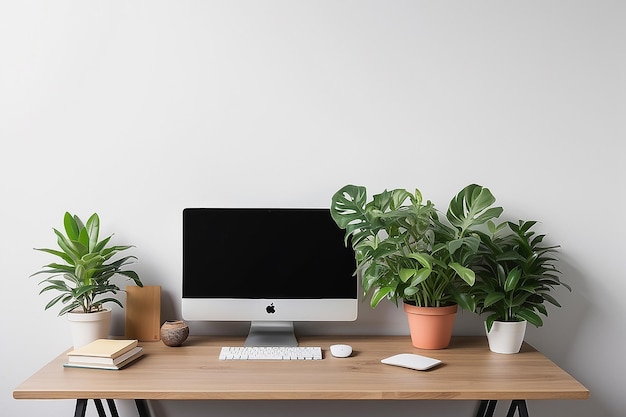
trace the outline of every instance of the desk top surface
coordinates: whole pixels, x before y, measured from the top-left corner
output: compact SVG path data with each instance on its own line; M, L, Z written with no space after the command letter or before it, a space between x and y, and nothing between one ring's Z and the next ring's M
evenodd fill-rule
M490 352L485 337L454 337L449 347L442 350L421 350L413 347L408 336L299 337L300 346L322 346L324 360L313 361L220 361L218 357L221 346L237 346L243 343L242 339L207 336L191 336L181 347L167 347L161 342L141 342L145 352L144 358L119 371L65 368L66 354L62 353L15 389L12 396L17 399L71 399L82 398L202 400L209 399L243 400L264 399L286 400L291 399L455 399L459 400L558 399L587 399L590 392L574 378L528 344L524 344L519 354L505 355ZM439 359L444 363L428 371L418 371L382 364L380 360L398 353L414 353ZM353 346L353 355L348 358L333 358L328 348L333 343L346 343Z

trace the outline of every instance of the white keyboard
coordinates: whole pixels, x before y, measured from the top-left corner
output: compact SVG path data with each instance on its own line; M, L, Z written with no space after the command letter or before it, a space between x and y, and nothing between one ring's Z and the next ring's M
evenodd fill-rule
M247 347L237 346L235 347L222 347L219 357L220 360L321 360L322 356L321 347L309 347L305 346L287 347L263 347L259 346Z

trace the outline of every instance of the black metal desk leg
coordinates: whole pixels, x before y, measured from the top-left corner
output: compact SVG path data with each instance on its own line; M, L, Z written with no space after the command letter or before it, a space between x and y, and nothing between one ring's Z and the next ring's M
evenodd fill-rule
M88 399L77 399L76 402L75 412L74 417L85 417L86 410L87 404Z
M135 399L136 406L140 417L150 417L150 413L145 399Z
M106 417L106 414L101 400L99 399L95 399L92 401L94 401L98 414L99 417Z
M109 407L109 409L111 413L111 417L119 417L118 411L117 410L116 405L113 399L108 399L106 400Z
M518 417L529 417L526 401L524 400L512 400L507 413L506 417L514 417L516 410L518 413ZM476 417L493 417L495 409L497 404L497 400L482 400L479 407Z
M518 412L518 416L521 417L529 417L526 401L524 400L513 400L510 405L509 410L507 414L507 417L513 417L515 413L516 409Z
M86 399L77 399L74 417L85 417L88 400ZM135 400L138 412L140 417L150 417L149 410L147 406L146 400ZM106 399L112 417L120 417L115 403L113 399ZM98 399L94 399L94 401L99 417L106 417L106 413L102 404L102 400Z
M497 404L497 400L482 400L479 407L476 417L493 417L493 414L495 410L495 408Z

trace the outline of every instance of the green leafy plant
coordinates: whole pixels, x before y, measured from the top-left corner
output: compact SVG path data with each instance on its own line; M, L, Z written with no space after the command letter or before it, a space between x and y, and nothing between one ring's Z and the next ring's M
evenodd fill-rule
M489 234L482 235L478 260L473 266L477 276L476 284L468 291L476 304L476 310L479 314L488 313L486 319L487 331L491 330L494 321L526 321L538 327L544 325L540 315L547 316L545 301L557 307L561 306L550 293L556 287L561 285L571 291L571 287L560 280L558 270L555 265L558 246L548 246L543 244L544 234L537 235L532 229L536 221L521 221L517 223L505 222L496 225L492 222L489 223Z
M503 209L497 207L491 207L496 200L488 189L472 183L464 188L450 203L445 217L440 216L432 202L424 200L420 190L411 193L403 189L387 190L375 195L368 202L366 188L362 186L346 185L335 193L332 199L331 214L338 226L345 230L345 244L351 244L355 252L357 267L356 273L360 274L365 295L371 294L370 304L374 309L385 297L397 304L399 299L418 306L435 307L457 303L463 308L474 311L473 299L459 290L461 281L470 286L475 282L475 273L469 268L478 250L481 238L475 232L476 227L500 215Z
M111 302L123 307L120 301L112 297L100 298L103 294L111 293L115 294L121 290L118 286L110 282L111 278L117 274L125 276L141 287L143 285L137 273L131 270L121 269L126 265L132 262L137 257L133 256L127 256L117 260L110 259L119 252L129 249L133 246L107 246L112 236L99 241L100 220L96 212L84 224L79 217L66 212L64 216L64 234L57 229L53 229L57 237L57 243L60 249L34 248L36 250L48 253L60 258L63 262L46 264L43 269L31 275L46 274L50 275L39 283L47 285L39 292L57 291L61 293L49 301L44 309L48 309L60 302L65 305L60 311L59 316L78 308L86 313L100 311L104 303Z

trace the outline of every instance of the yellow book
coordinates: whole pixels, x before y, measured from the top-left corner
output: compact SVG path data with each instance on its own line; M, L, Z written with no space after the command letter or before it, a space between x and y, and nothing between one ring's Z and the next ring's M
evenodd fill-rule
M98 339L86 345L69 352L67 356L89 356L94 357L115 358L129 351L138 345L138 340L134 339Z
M141 346L137 346L132 349L114 358L108 357L95 356L73 355L68 355L68 363L87 363L107 365L119 365L124 362L128 359L137 357L143 353L143 349Z
M121 369L125 367L143 356L143 351L141 347L137 347L132 350L126 353L129 354L134 353L128 357L124 357L125 355L120 356L119 359L123 359L117 363L111 363L107 364L103 363L75 362L68 362L63 364L64 367L69 368L87 368L96 369L117 370ZM135 352L136 348L139 350ZM83 356L78 358L84 358Z

